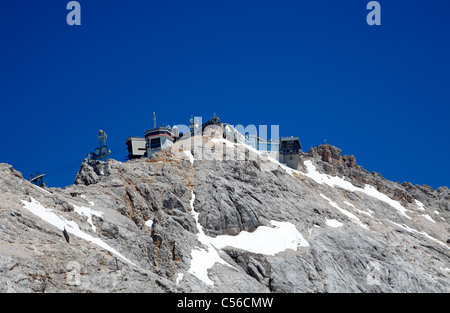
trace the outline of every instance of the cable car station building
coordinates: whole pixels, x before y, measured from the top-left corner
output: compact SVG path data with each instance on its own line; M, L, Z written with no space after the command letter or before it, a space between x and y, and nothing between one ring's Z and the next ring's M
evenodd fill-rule
M151 130L147 130L145 133L145 138L148 158L152 154L162 150L167 149L173 145L174 141L171 126L165 127L158 127Z
M154 112L154 128L144 132L145 138L133 137L127 138L126 143L128 147L128 156L129 160L144 157L150 157L153 153L170 148L183 134L179 133L178 129L175 125L173 129L169 126L156 127L156 116ZM259 151L263 152L263 155L269 156L290 167L297 170L299 163L299 157L302 150L299 137L290 136L269 140L262 139L255 135L250 135L246 134L244 138L246 144L251 146ZM222 123L215 115L212 119L206 122L201 125L202 130L211 125L219 125L224 127L224 137L227 124ZM190 125L191 135L194 135L194 129L201 127L198 121L191 118Z

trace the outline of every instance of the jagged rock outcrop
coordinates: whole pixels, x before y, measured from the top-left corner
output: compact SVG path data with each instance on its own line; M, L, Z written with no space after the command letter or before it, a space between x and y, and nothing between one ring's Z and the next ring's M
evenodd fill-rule
M356 160L354 156L341 156L342 150L329 144L323 144L316 147L312 147L308 153L311 154L320 156L322 161L329 163L336 166L343 166L357 169Z
M369 172L360 166L356 164L355 156L341 155L341 150L328 144L323 144L316 147L312 147L305 156L314 158L319 169L328 174L348 178L355 186L363 186L366 184L373 186L378 190L386 194L393 199L399 201L404 204L408 203L413 204L417 200L432 207L436 207L449 212L450 198L450 193L448 187L443 186L435 190L431 187L426 185L416 185L406 182L400 184L384 179L379 173L373 172Z
M102 162L92 165L83 162L74 184L65 188L39 188L24 180L21 174L6 164L0 164L0 292L308 292L448 292L450 285L450 193L447 186L434 190L430 187L387 181L378 174L368 172L357 165L354 156L342 156L340 149L327 145L321 145L302 155L299 170L291 170L265 157L244 144L225 141L216 128L192 145L188 140L177 142L171 149L154 154L150 159L133 160L123 163L113 160L109 162L109 176L102 175ZM66 227L71 239L69 245L62 236L62 227Z

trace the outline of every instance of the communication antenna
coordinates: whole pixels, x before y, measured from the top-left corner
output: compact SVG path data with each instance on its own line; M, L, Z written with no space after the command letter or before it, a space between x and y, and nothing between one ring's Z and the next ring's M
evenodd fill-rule
M107 135L103 130L100 130L98 136L97 136L100 142L100 147L104 146L106 145Z
M97 136L100 142L99 147L98 147L92 152L88 154L88 161L91 166L91 160L100 160L104 161L104 173L105 175L109 175L109 168L108 157L112 151L108 150L108 149L106 145L107 135L103 130L100 130Z
M153 114L153 119L154 125L154 129L156 129L156 115L154 111Z

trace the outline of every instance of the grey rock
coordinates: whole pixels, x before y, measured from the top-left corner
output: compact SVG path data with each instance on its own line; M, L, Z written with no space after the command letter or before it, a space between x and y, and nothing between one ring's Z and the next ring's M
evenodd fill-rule
M301 155L298 172L291 175L284 169L238 144L236 154L245 156L240 160L214 158L224 153L210 139L220 133L220 129L215 129L202 139L205 145L192 147L197 159L192 165L184 154L181 140L169 150L156 153L149 159L134 160L123 163L113 160L109 162L109 176L103 176L103 162L82 163L74 184L63 189L51 188L42 189L32 185L8 164L0 164L0 292L450 292L450 225L450 192L446 186L434 190L430 187L388 181L379 174L365 170L357 164L354 156L343 156L340 149L327 145L318 146ZM229 266L217 263L208 270L208 277L215 283L212 287L189 273L194 249L204 248L199 239L199 225L206 236L237 235L243 232L253 232L261 226L270 226L272 221L291 222L310 245L268 256L232 247L216 249L218 254ZM311 160L320 173L344 178L360 189L369 184L406 208L408 219L387 203L363 193L319 184L306 176L305 160ZM71 245L65 242L60 230L25 209L22 201L35 200L66 221L77 224L81 231L97 240L97 244L71 234ZM88 207L100 214L92 216L93 230L88 218L75 212L74 205ZM191 207L191 192L195 193L194 208L198 215L198 226ZM331 199L338 206L351 214L344 214L321 196ZM329 219L343 223L336 229L328 225ZM115 249L114 253L99 245L99 241ZM351 215L358 218L366 229L357 224ZM418 207L416 200L423 204L424 210ZM203 153L208 158L200 159Z
M116 225L105 220L103 220L100 222L101 228L101 235L105 237L106 238L113 239L118 237L119 233L119 227Z

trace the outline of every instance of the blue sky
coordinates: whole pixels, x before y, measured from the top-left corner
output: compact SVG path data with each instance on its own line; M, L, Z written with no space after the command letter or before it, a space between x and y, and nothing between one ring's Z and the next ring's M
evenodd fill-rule
M215 113L225 122L232 124L279 125L281 136L298 135L304 151L326 141L342 149L344 154L354 154L359 165L394 181L405 181L437 187L449 184L450 169L449 165L450 43L450 2L446 0L381 1L381 26L367 26L367 0L334 1L214 0L155 1L151 0L132 1L81 0L81 26L69 26L66 22L66 0L15 1L4 0L0 8L0 35L2 39L0 69L1 137L0 162L10 163L27 178L36 171L47 172L82 161L98 144L96 134L100 128L108 132L108 145L114 152L124 148L127 136L142 136L145 130L152 127L152 112L157 111L158 123L187 124L191 114L208 119ZM73 183L78 167L48 177L46 181L49 186L65 186ZM127 152L121 151L112 156L123 161Z

